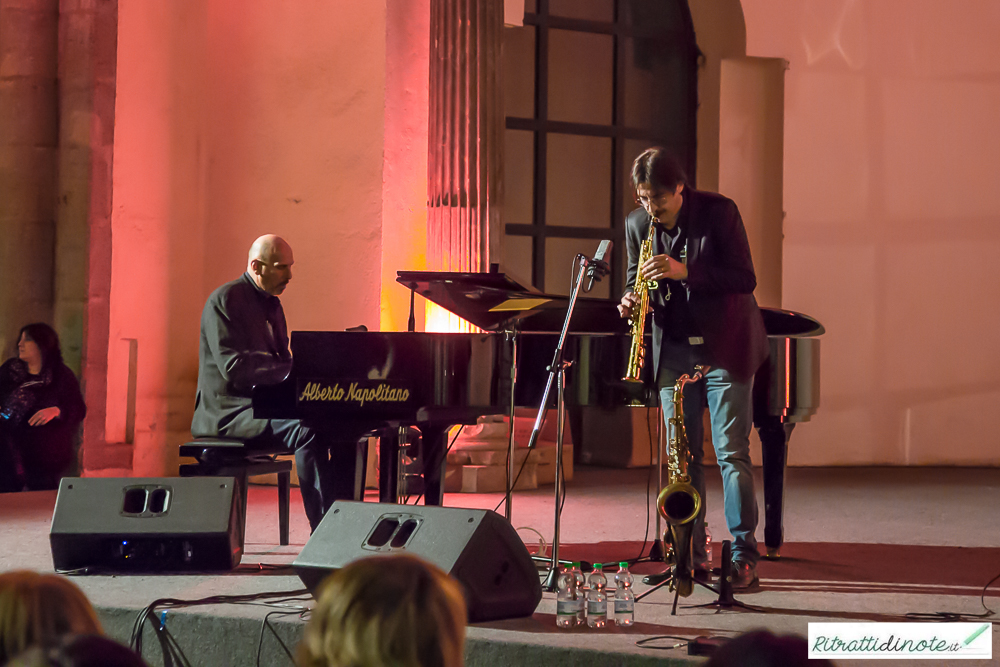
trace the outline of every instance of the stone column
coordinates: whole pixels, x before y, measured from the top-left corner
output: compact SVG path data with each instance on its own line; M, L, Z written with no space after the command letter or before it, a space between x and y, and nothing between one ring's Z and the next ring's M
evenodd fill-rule
M35 321L51 322L53 313L53 287L55 195L58 130L57 89L58 0L0 0L0 228L2 235L0 253L0 357L8 357L20 326Z
M492 0L431 0L431 27L428 142L428 270L473 272L488 270L490 261L498 261L502 236L500 210L502 199L502 136L504 116L499 75L503 22L503 4Z
M54 324L62 339L65 362L81 374L88 408L81 459L83 468L128 468L131 464L131 448L122 448L106 462L105 424L107 397L109 302L111 271L111 204L117 46L117 0L59 0L59 134L58 203L56 214L54 293Z

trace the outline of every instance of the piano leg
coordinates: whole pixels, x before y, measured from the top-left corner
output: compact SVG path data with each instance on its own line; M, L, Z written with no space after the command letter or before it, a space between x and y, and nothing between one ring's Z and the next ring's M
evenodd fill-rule
M422 465L424 480L424 505L443 506L443 483L446 460L445 455L447 447L449 425L422 425L421 450Z
M354 468L354 491L353 500L359 502L364 500L365 484L368 448L367 443L367 437L357 441Z
M379 503L398 503L398 465L400 438L398 428L386 428L379 432Z
M795 423L782 423L779 417L767 416L756 420L756 424L762 447L763 479L764 489L764 513L765 525L764 532L766 551L766 558L775 559L780 557L779 551L783 541L783 514L784 476L787 459L787 444Z

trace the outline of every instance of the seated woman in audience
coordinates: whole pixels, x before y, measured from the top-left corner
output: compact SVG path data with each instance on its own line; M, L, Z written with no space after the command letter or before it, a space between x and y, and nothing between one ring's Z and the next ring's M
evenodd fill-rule
M325 580L317 593L317 602L299 648L299 667L462 667L464 661L465 603L459 585L436 566L409 555L394 555L361 559L337 571Z
M31 647L52 645L68 634L98 634L102 632L95 611L81 590L64 576L26 571L11 571L0 575L0 665Z
M0 365L0 492L9 491L51 489L58 488L59 480L73 468L75 463L74 442L77 431L86 411L78 380L73 373L63 362L58 336L48 324L37 323L25 326L18 335L18 355Z

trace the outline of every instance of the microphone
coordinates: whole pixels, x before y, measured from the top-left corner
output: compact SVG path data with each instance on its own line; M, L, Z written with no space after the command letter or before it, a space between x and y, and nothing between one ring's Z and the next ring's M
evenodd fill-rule
M587 283L584 291L589 292L592 288L595 281L600 281L600 279L610 271L610 264L605 260L613 245L612 240L602 240L596 254L589 264L587 271Z

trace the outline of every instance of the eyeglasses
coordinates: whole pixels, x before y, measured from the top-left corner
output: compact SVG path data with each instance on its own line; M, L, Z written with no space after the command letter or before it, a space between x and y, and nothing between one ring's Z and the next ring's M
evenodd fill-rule
M668 192L663 192L652 197L638 196L635 199L636 203L644 208L648 208L651 205L661 206L666 204L667 201L674 193L667 191Z

